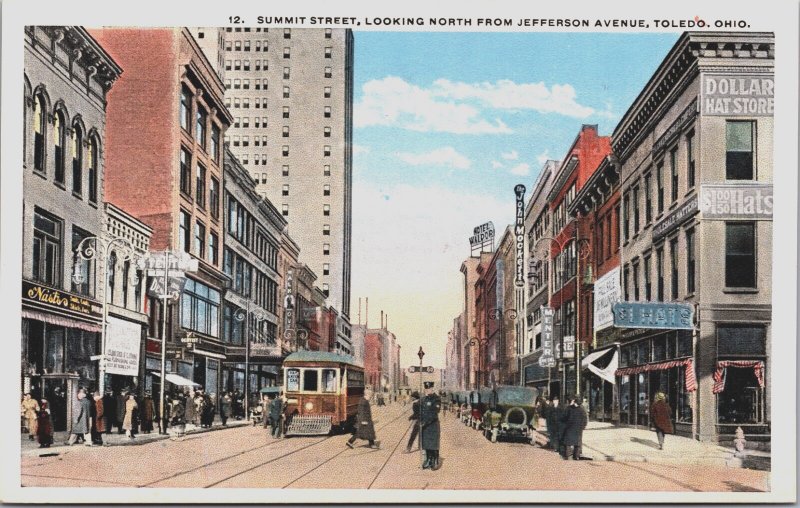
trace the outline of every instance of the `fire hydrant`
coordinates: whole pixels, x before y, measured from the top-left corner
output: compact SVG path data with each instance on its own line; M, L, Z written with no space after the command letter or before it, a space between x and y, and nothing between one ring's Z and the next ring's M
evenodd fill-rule
M747 442L742 428L737 426L735 433L735 438L733 441L736 452L740 454L744 451Z

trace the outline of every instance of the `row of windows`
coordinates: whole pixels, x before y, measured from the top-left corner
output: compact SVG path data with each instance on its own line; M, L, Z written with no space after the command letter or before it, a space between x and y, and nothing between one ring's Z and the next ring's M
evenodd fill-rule
M225 31L229 33L234 32L240 33L241 32L249 33L251 30L257 33L263 32L268 34L269 30L268 28L258 28L250 29L252 28L235 27L237 28L230 27L226 27ZM285 28L283 34L283 39L291 39L291 28ZM332 28L326 28L324 33L324 37L330 39L332 36Z
M576 195L576 185L574 182L569 188L563 199L556 207L553 212L553 218L552 222L553 226L553 235L559 234L568 221L567 217L568 215L567 210L574 199Z
M231 60L225 60L225 70L228 71L234 70L235 71L251 71L251 60L247 59L233 59ZM265 70L263 71L269 70L269 60L263 59L254 59L253 63L256 71ZM284 59L291 59L291 47L284 47L282 55ZM325 66L324 77L328 78L332 77L332 66ZM326 58L331 58L331 54L326 52ZM267 51L266 42L265 43L263 51Z
M87 144L85 131L80 116L76 116L69 128L66 112L59 106L53 111L52 130L48 130L46 99L42 94L36 94L33 100L33 140L34 170L43 175L48 173L48 154L52 154L54 162L52 167L54 184L66 190L67 164L71 164L71 189L74 196L82 199L85 185L87 189L87 198L90 203L98 203L98 186L99 142L95 135L89 135ZM48 147L48 136L53 139ZM28 132L27 124L23 131Z
M598 265L611 258L615 253L619 251L619 229L615 226L619 224L620 216L620 206L618 205L613 208L608 210L605 214L598 216L594 233L594 241L595 257Z
M216 124L210 121L207 111L204 106L193 100L193 95L187 87L183 86L181 91L180 104L180 124L184 131L191 136L193 135L198 145L209 154L214 162L219 166L221 153L220 144L221 130ZM209 123L211 124L210 135L209 134Z
M199 208L208 210L213 219L219 219L219 213L220 183L218 178L208 175L208 171L204 165L198 161L194 168L194 185L195 187L194 198L195 203ZM184 147L181 147L180 156L180 190L187 198L192 199L192 176L193 170L192 155L190 151Z
M269 48L268 40L258 40L252 41L248 39L243 40L225 40L225 51L250 52L250 50L267 52ZM332 47L324 47L324 57L328 59L332 58ZM289 47L284 47L284 55L290 55Z
M227 227L228 234L235 238L271 268L277 269L277 262L278 242L267 235L258 225L256 218L238 201L231 194L227 192L227 208L228 212Z
M268 173L264 172L265 173L253 173L252 176L257 184L266 184L268 180ZM290 174L289 165L282 165L282 176L287 178ZM331 176L330 165L323 165L323 176ZM263 166L267 166L266 158L266 154L260 154ZM256 165L258 165L259 155L257 154L252 154ZM329 205L323 205L328 208L328 212L324 214L329 216ZM241 156L246 160L248 156L246 154ZM328 194L323 195L330 195L328 188Z
M181 209L179 219L179 247L182 251L194 254L197 258L202 259L213 265L217 265L219 261L218 257L220 245L218 232L212 231L208 231L206 226L201 220L195 220L193 228L192 226L191 215L188 211Z
M250 117L235 117L234 124L234 128L250 128ZM266 128L268 123L266 117L261 118L255 117L253 124L254 128ZM255 146L259 146L260 142L263 146L267 146L267 137L263 135L260 139L256 136L254 139ZM282 126L282 137L286 138L290 137L290 126ZM323 126L323 137L331 137L332 130L330 126ZM249 143L249 136L241 136L241 143ZM240 135L233 135L232 138L235 143L240 140ZM240 146L235 144L235 146Z
M250 109L250 98L226 97L225 103L228 108L233 108ZM268 98L253 98L253 104L255 109L268 109ZM323 118L332 118L332 111L331 106L323 106ZM290 106L282 106L282 118L286 119L290 118ZM284 87L284 97L289 99L289 87ZM267 118L262 116L262 127L267 128Z

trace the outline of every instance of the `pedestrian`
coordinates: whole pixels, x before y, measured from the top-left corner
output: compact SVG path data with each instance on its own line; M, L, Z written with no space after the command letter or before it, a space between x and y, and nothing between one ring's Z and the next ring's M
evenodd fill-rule
M354 448L353 444L357 438L368 441L369 448L379 449L380 445L380 441L376 441L375 429L371 414L371 410L369 401L373 394L371 387L365 387L363 396L359 402L355 428L352 436L347 442L347 446Z
M91 413L92 421L91 436L92 444L102 445L103 443L102 435L105 431L105 414L103 402L103 398L100 392L96 391L93 395L93 402L91 406Z
M285 403L281 393L275 395L274 399L270 402L269 411L269 418L272 431L272 438L281 438L283 431L283 417L285 409Z
M565 460L568 460L570 456L575 460L581 460L582 444L582 435L588 421L587 414L579 403L580 399L576 396L569 397L569 405L562 418L562 445L564 452L561 457Z
M196 412L195 407L195 395L194 390L190 389L186 395L185 393L184 404L184 412L185 424L189 429L189 426L194 426L195 422L195 416Z
M173 437L182 437L185 433L186 420L185 417L185 400L182 394L178 394L170 403L170 417L169 421L170 425L170 432Z
M555 394L551 396L550 403L545 410L545 416L547 432L549 439L550 447L559 454L563 455L561 439L562 427L561 419L564 415L564 411L560 404L559 396Z
M122 434L125 432L123 427L126 416L126 404L127 398L125 394L125 390L121 390L117 395L115 399L116 405L116 424L118 428L118 434Z
M425 395L421 402L420 414L421 422L421 446L425 453L425 460L423 464L423 469L439 470L440 466L439 454L440 440L440 425L438 415L441 408L441 398L433 390L434 383L429 381L424 383Z
M652 422L656 432L659 446L659 450L663 450L665 434L673 434L674 431L671 419L672 410L666 399L666 395L662 392L658 392L655 396L650 413Z
M30 441L34 441L37 434L38 423L37 422L38 415L40 408L38 401L31 396L30 392L26 392L23 396L23 399L21 403L21 414L25 419Z
M412 413L409 417L409 419L412 423L411 434L407 443L406 453L410 453L412 449L412 446L418 435L419 431L420 405L419 401L420 395L416 390L411 396L413 400L412 405Z
M211 398L209 394L203 393L201 399L202 405L201 414L202 422L202 426L206 428L210 428L212 426L214 417L214 411L215 407Z
M53 429L48 401L46 399L42 399L37 418L37 437L40 448L49 448L53 441Z
M150 390L147 390L142 401L140 411L141 429L143 433L148 434L153 430L153 424L156 414L154 401L152 399Z
M79 388L77 394L77 401L74 405L72 413L72 425L70 431L70 435L67 444L72 446L77 441L80 435L85 441L89 436L91 427L90 423L91 407L91 403L86 397L86 392L84 388ZM87 441L86 445L91 447L91 441Z
M263 394L260 402L262 417L262 425L265 430L270 426L271 421L269 416L271 400L267 394Z
M104 429L105 427L105 433L110 434L112 431L112 427L117 426L116 417L116 402L112 390L107 390L103 396L103 402L105 422Z
M138 410L138 406L133 393L128 393L125 402L125 412L122 426L125 431L126 436L130 439L134 439L135 435L134 431L135 425L134 417L134 412Z
M220 401L220 415L223 426L227 426L227 419L231 417L232 401L229 392L224 394Z

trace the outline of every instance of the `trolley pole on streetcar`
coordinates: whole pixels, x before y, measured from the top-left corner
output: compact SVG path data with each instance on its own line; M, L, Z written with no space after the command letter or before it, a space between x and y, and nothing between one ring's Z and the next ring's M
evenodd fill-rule
M419 372L419 388L418 411L419 438L418 436L421 459L421 467L424 467L425 457L425 453L422 447L422 408L423 386L422 376L423 368L423 358L425 354L421 345L418 352L419 361L420 359Z

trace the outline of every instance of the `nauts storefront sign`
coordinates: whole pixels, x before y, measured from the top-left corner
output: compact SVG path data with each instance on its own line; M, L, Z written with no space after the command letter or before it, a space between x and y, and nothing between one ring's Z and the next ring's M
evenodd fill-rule
M84 296L63 291L23 279L22 284L22 302L31 306L67 316L100 321L102 317L102 307L99 303Z

